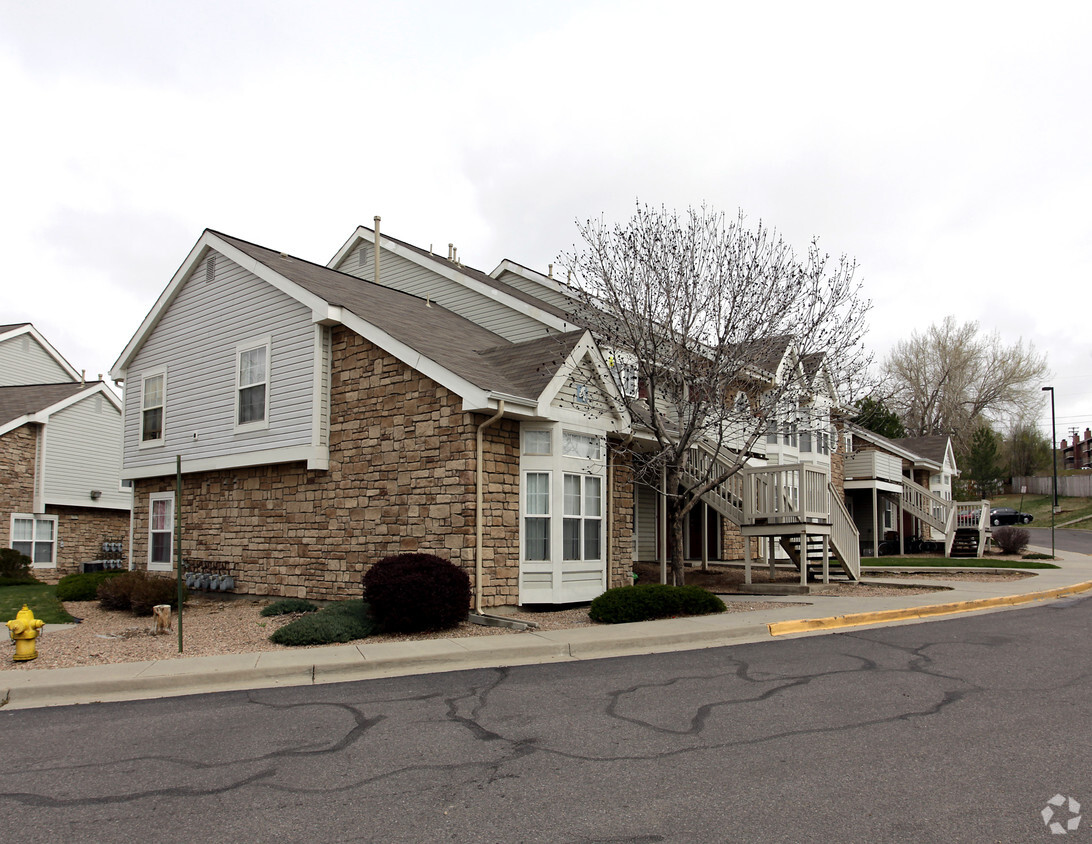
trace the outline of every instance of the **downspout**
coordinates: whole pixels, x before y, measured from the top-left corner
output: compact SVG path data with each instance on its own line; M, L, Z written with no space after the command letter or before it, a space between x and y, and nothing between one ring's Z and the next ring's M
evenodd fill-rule
M483 543L483 431L502 417L505 405L504 400L499 400L497 411L494 415L477 427L476 438L476 565L475 588L475 613L482 614Z

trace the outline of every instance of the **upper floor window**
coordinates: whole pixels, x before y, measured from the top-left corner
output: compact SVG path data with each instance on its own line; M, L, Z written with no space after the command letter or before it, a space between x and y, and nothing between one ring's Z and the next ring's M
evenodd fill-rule
M164 441L164 419L166 388L166 372L161 369L154 372L144 373L142 380L141 428L141 444L158 444Z
M536 429L528 429L523 431L523 441L524 453L528 455L550 455L552 452L552 434L550 430Z
M563 434L563 456L597 460L602 459L602 437L566 431Z
M238 345L237 350L237 427L263 427L267 426L269 383L269 337Z

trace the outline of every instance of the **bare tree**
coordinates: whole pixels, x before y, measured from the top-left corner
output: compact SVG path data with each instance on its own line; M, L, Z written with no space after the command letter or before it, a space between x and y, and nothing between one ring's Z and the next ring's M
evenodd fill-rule
M1046 356L1037 352L1032 344L1025 345L1022 340L1010 345L1003 344L998 333L982 335L977 322L958 323L951 316L897 344L884 362L884 374L887 380L888 405L898 412L910 436L951 434L960 452L967 453L973 432L981 422L998 426L1008 419L1031 416L1042 403L1041 384L1049 377Z
M684 581L683 529L686 517L701 497L738 473L773 420L791 424L780 411L792 397L792 425L807 424L808 363L823 355L828 370L863 369L861 339L870 302L861 298L855 263L844 257L832 261L813 241L804 258L798 258L778 234L760 223L748 229L741 214L733 220L705 206L682 214L639 204L629 221L612 225L593 220L578 226L584 244L561 257L583 304L577 316L616 359L626 406L643 435L635 445L635 464L645 481L666 488L669 554L676 584ZM700 446L714 459L694 460L694 450Z

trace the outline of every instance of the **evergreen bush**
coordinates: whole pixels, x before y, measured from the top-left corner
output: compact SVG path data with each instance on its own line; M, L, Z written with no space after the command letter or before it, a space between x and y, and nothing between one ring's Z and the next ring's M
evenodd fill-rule
M723 612L726 608L722 600L706 590L696 586L675 586L659 584L641 584L611 589L603 593L592 602L589 612L590 617L597 622L610 624L643 621L668 617L701 615Z
M100 571L70 574L61 578L56 587L55 592L57 598L61 601L94 601L98 596L97 591L99 586L104 580L122 575L124 571Z
M1005 554L1018 554L1024 551L1030 539L1029 532L1025 529L1008 526L993 529L992 534L993 540Z
M366 601L352 600L333 604L317 612L309 613L277 630L268 638L276 644L292 646L318 645L349 642L367 637L375 631L375 623L371 617Z
M0 585L17 585L37 583L36 579L32 573L32 563L31 558L12 548L1 548L0 553Z
M300 598L284 598L276 601L263 608L260 612L260 616L267 617L298 613L310 613L318 611L319 608L311 602Z
M471 595L469 576L461 568L437 556L423 553L408 553L384 558L369 568L363 576L364 597L379 628L385 632L416 632L441 630L454 627L467 618Z

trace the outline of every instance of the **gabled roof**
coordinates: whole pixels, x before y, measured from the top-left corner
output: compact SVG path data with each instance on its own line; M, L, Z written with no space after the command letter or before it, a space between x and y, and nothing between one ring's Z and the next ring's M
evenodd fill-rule
M498 393L509 399L525 399L527 405L535 405L542 387L557 371L542 372L547 360L558 360L559 342L557 335L523 343L511 342L436 303L231 236L206 230L123 352L110 373L116 378L124 377L124 372L177 294L185 279L209 250L216 250L311 309L314 320L326 324L340 323L477 406L486 406L489 394ZM571 349L583 334L574 331L575 339L561 341Z
M896 442L913 451L929 462L935 463L938 468L943 466L946 458L950 451L950 437L946 435L936 435L932 436L899 438ZM952 464L954 465L954 454Z
M847 423L846 427L854 436L878 446L894 454L915 463L921 456L905 445L900 445L898 441L892 440L854 423Z
M464 286L482 292L484 288L489 296L523 313L532 315L556 330L567 331L572 329L571 316L564 311L493 277L479 270L446 258L381 232L381 248L408 259ZM374 243L375 231L365 226L358 226L352 235L326 265L333 268L345 258L360 241Z
M6 386L0 387L0 436L30 422L45 423L50 415L90 395L101 393L120 411L120 402L104 382L99 381L85 384L75 382L55 384Z
M34 328L33 324L24 322L13 324L0 325L0 342L28 333L42 348L70 377L74 381L80 380L80 374L41 333Z

